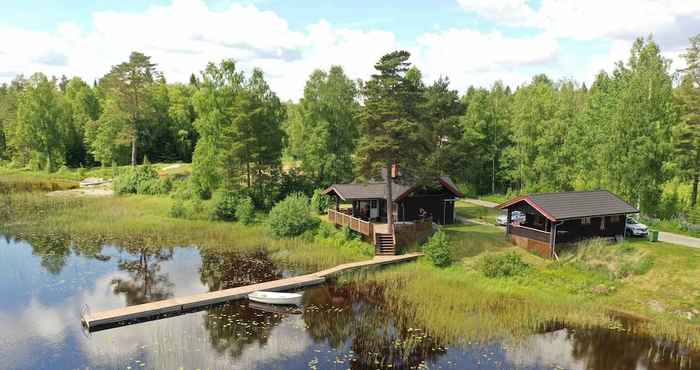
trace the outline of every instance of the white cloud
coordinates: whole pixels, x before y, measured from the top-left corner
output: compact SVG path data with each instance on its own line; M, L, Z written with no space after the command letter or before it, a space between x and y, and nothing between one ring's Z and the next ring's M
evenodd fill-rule
M534 10L525 0L492 0L488 1L474 0L458 0L458 2L465 11L475 13L487 19L510 24L519 25L526 25L531 23L536 18L536 14Z
M457 0L462 8L466 11L497 22L514 26L524 26L544 30L557 36L581 40L592 40L598 38L631 39L657 32L661 38L670 37L674 39L679 36L686 42L688 36L700 31L700 2L684 0L590 0L586 1L568 0L543 0L537 9L524 0L494 0L486 2L477 0Z
M512 86L516 86L528 80L530 76L517 69L529 66L544 66L556 61L559 50L556 39L546 34L529 37L507 37L498 32L482 33L468 29L450 29L445 31L425 34L418 39L418 47L416 55L416 63L423 71L427 81L433 81L441 75L448 76L456 87L463 90L472 84L480 86L488 86L499 79Z
M335 28L325 19L310 25L303 31L292 31L285 20L273 12L260 10L253 5L234 4L222 11L210 10L202 0L175 0L170 5L152 6L142 13L103 11L92 14L93 30L86 32L74 23L62 23L55 32L37 32L16 28L0 28L0 39L4 40L0 48L0 78L7 81L20 72L27 75L37 71L52 75L77 75L89 80L98 78L106 73L111 66L125 61L131 51L140 51L150 56L170 81L187 81L191 73L199 73L209 61L217 62L225 58L234 58L245 71L257 67L263 69L273 88L283 98L296 99L301 95L306 78L315 68L327 68L332 64L342 64L352 78L369 78L374 62L384 53L398 47L392 32L373 30L367 31Z

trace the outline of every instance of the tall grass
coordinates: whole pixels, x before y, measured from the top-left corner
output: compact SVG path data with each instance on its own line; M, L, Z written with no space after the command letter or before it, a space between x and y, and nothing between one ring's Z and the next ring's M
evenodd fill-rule
M39 193L10 193L0 196L0 232L31 240L47 234L60 235L78 245L91 245L108 243L131 247L160 249L165 246L192 245L211 251L226 251L253 252L263 250L271 254L277 261L309 269L330 267L340 263L368 259L367 246L334 241L337 237L302 239L273 239L263 224L248 225L199 219L176 219L167 215L174 201L167 197L139 196L99 198L72 198L48 197Z

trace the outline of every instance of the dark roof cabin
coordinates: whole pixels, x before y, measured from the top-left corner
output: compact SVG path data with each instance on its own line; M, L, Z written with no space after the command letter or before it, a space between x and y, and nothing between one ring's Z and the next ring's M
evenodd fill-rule
M620 239L624 237L626 218L628 214L638 213L640 211L611 192L604 190L592 191L544 193L532 194L515 198L497 206L497 208L507 209L506 234L513 243L546 257L556 256L557 246L592 238L611 238ZM519 211L525 214L525 220L521 222L514 222L511 215L515 211Z
M366 236L376 245L378 254L394 254L396 245L405 245L424 240L432 230L432 223L445 224L455 223L454 201L464 196L447 176L437 178L430 186L392 182L392 199L395 224L393 234L389 232L387 222L386 181L361 183L335 184L325 190L324 194L331 196L335 199L335 208L329 211L329 219L337 225L347 226ZM351 207L341 209L341 203L349 203ZM425 211L421 216L421 208Z

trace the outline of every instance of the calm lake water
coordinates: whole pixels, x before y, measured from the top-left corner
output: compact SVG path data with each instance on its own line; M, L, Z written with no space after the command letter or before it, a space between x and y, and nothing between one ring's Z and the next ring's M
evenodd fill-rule
M555 325L545 332L519 340L451 346L425 334L421 327L411 327L412 318L389 311L383 303L382 287L368 283L336 285L331 283L304 291L304 306L293 310L242 302L233 303L183 315L85 334L80 328L80 312L85 305L96 311L254 283L290 275L289 271L275 266L265 255L201 254L197 248L179 247L150 253L106 246L80 252L64 244L30 243L0 237L0 369L375 369L512 369L700 369L700 354L654 338L636 336L617 330L568 328Z

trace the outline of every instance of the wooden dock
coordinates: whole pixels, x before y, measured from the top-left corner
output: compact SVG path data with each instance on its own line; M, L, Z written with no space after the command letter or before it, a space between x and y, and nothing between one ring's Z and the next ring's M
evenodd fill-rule
M197 294L185 297L171 299L93 313L87 313L82 316L82 324L89 330L94 330L100 327L109 327L132 321L145 320L159 316L175 314L194 310L198 308L245 298L250 293L261 290L270 291L283 291L321 284L325 282L326 278L355 269L380 266L413 260L423 255L421 252L402 255L390 256L376 256L370 260L344 264L314 273L239 287L211 292Z

